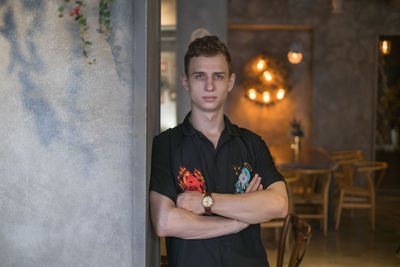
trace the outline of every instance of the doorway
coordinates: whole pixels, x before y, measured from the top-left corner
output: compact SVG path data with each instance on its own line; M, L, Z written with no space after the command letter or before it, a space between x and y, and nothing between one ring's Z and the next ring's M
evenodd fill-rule
M398 176L400 172L400 147L399 142L400 120L400 36L386 35L382 35L378 38L379 43L377 71L378 80L377 88L376 115L375 140L375 159L381 161L386 161L389 165L386 176L378 190L385 191L391 191L400 192L400 180Z

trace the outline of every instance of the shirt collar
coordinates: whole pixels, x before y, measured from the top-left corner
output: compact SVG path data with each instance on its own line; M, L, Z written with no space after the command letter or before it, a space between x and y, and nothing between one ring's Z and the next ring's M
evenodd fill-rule
M190 120L189 120L191 112L189 112L186 116L183 122L183 133L186 135L193 135L195 134L199 132L191 125ZM238 130L236 126L231 124L230 120L224 115L224 119L225 127L224 131L225 131L231 136L238 136L239 134Z
M197 130L192 126L189 119L190 118L191 110L186 116L183 122L183 133L186 135L192 135L196 134Z

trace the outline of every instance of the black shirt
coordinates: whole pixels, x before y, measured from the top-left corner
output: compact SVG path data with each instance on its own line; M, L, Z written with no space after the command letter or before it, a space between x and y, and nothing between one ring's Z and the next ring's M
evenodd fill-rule
M192 126L189 120L190 112L181 124L160 134L154 138L153 143L150 189L168 197L176 204L177 195L187 190L205 192L227 193L232 194L244 192L251 178L257 173L262 177L262 183L264 188L277 181L283 181L283 177L276 169L269 151L264 141L257 135L248 130L231 124L228 118L224 117L225 127L218 142L216 150L210 140ZM166 243L169 262L169 266L194 266L205 266L209 267L224 266L258 266L263 267L268 266L267 256L260 238L260 225L252 225L238 233L209 239L189 240L173 237L167 237ZM260 203L261 206L269 203Z

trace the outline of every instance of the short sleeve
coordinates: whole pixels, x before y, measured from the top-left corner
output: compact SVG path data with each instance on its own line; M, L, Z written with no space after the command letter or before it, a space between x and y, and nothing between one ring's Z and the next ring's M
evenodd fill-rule
M152 150L151 170L150 187L150 191L154 191L166 196L176 203L177 194L177 190L173 176L171 171L170 158L170 143L169 132L167 131L153 139Z
M265 142L258 136L257 136L255 140L256 150L255 148L256 153L255 166L255 173L258 173L262 178L262 183L264 188L266 188L273 183L279 181L284 181L283 177L277 169L274 163L273 159L267 146Z

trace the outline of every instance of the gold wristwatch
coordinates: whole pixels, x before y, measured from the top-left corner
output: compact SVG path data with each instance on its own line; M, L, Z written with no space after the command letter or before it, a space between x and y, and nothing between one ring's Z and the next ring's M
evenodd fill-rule
M202 204L204 208L205 212L205 214L210 215L212 214L211 209L214 203L212 202L214 202L210 192L206 192L205 195L202 200Z

